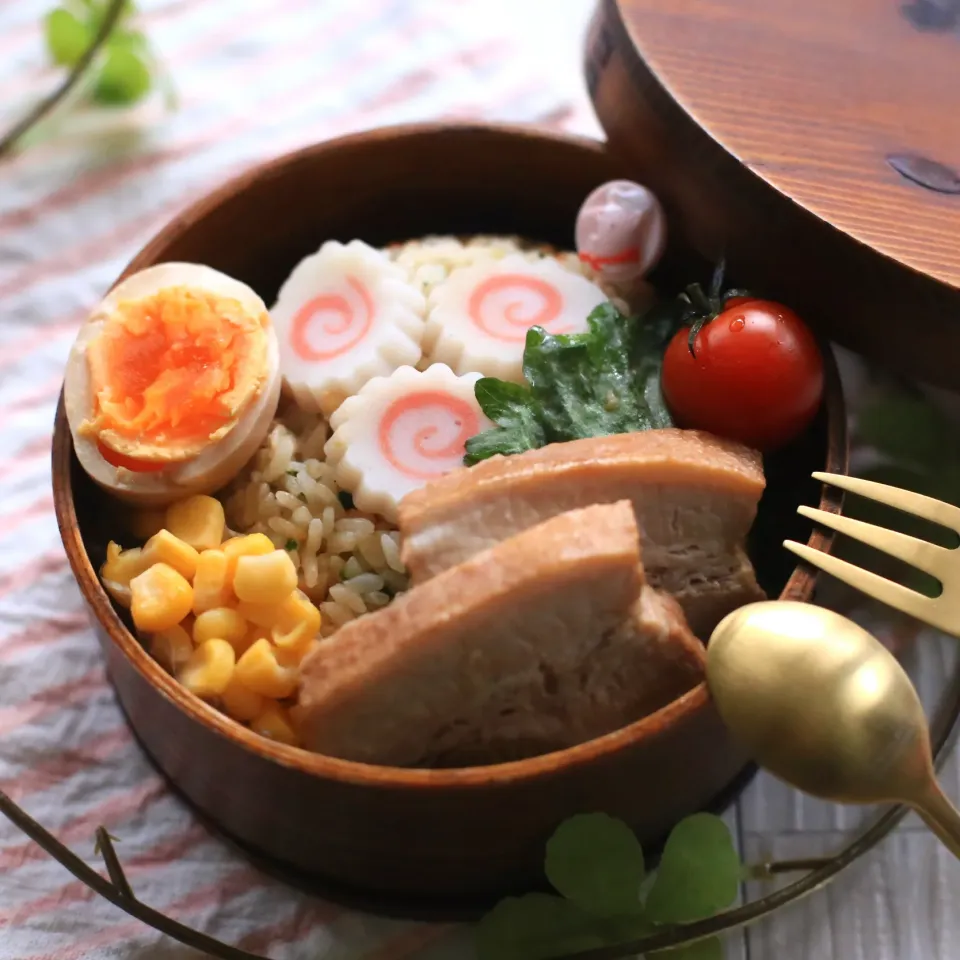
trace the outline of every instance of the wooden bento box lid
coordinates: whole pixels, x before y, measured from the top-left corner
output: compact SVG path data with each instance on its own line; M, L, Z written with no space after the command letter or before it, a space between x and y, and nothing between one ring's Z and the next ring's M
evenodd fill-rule
M955 110L960 83L960 0L754 0L599 0L587 38L586 75L591 98L612 149L627 153L645 184L658 193L697 250L712 260L726 255L731 279L760 275L774 277L772 294L785 299L826 335L901 374L960 390L960 121Z

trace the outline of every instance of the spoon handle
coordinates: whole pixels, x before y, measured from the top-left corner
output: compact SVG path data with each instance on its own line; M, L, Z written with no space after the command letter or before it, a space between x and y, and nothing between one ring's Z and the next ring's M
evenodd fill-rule
M913 804L920 817L938 838L956 857L960 859L960 813L944 794L938 784L934 781L922 797Z

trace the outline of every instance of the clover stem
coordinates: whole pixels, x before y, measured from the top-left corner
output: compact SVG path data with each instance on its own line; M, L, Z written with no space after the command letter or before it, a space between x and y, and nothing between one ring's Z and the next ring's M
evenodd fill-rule
M59 105L82 79L112 33L123 12L127 0L111 0L96 35L87 49L58 87L31 109L4 134L0 138L0 157L11 151L24 136Z

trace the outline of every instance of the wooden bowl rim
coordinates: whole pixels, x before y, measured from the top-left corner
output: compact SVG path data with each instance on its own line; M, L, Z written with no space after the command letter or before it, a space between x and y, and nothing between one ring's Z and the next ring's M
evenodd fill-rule
M399 787L417 789L504 786L597 761L659 732L708 706L709 694L704 682L651 715L601 737L561 750L522 760L485 766L447 769L414 769L373 765L329 757L269 740L249 730L188 692L152 658L118 616L91 563L80 535L71 482L72 437L67 423L62 389L55 417L51 462L55 511L67 558L84 598L111 641L143 677L167 700L221 737L264 759L306 774L359 786L387 789ZM157 250L165 247L193 223L246 188L252 182L277 175L290 166L342 148L401 138L431 137L439 134L521 136L602 154L604 143L587 137L558 133L528 125L432 122L379 127L312 144L253 166L190 205L159 231L130 262L115 283L153 261ZM848 443L842 387L831 348L823 345L828 378L825 399L827 422L827 472L846 473L848 457ZM817 572L799 563L788 580L779 598L797 598L812 591ZM842 498L831 488L824 488L819 505L823 510L839 514ZM815 549L829 550L833 538L828 532L815 528L808 542Z

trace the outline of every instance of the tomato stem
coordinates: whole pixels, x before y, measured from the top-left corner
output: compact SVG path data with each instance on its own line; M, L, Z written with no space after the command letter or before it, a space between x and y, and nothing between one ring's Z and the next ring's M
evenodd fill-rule
M710 299L704 292L698 283L693 283L688 285L685 292L692 306L697 310L703 313L710 313L713 309L713 304Z
M688 348L692 357L696 360L695 343L696 339L700 331L708 321L707 317L701 316L694 321L691 326L688 338Z
M714 268L710 283L709 294L705 293L700 284L695 282L688 285L678 299L687 305L682 310L681 324L690 324L690 332L688 338L688 348L692 357L696 359L695 341L701 329L723 312L727 301L734 297L751 297L749 291L738 289L730 289L723 293L723 281L726 269L725 258L721 258Z

